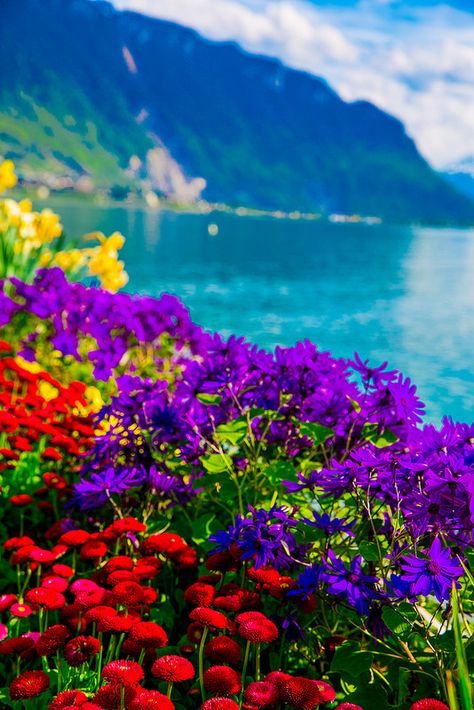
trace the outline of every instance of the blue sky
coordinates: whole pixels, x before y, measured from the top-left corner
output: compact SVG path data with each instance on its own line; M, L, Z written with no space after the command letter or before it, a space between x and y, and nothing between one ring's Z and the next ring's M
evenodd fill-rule
M307 70L326 79L346 100L367 99L400 118L424 155L438 168L474 153L474 0L454 0L443 2L432 0L278 0L112 0L116 6L175 21L198 30L202 35L215 40L234 40L247 50L278 57L288 65Z

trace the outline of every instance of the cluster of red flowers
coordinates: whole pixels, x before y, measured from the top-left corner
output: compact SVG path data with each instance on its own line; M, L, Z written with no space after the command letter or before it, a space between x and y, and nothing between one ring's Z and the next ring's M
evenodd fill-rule
M75 381L65 387L45 371L33 372L19 364L11 354L11 346L4 341L0 342L0 473L14 470L23 456L35 451L38 458L38 470L43 472L43 485L40 489L23 475L17 490L11 486L11 476L4 476L4 489L8 491L11 503L20 507L33 502L33 495L39 497L38 508L51 508L51 502L42 499L51 488L66 494L67 481L57 471L60 464L71 460L75 463L79 455L90 447L94 431L91 420L79 412L87 405L84 395L86 388L84 384ZM54 472L48 471L53 466Z
M208 573L195 578L198 563L197 552L178 535L170 531L148 534L146 524L129 516L93 532L66 526L63 519L45 532L49 547L38 546L30 536L9 538L3 546L23 583L18 592L0 595L0 610L6 624L0 625L0 655L11 668L10 699L21 702L41 695L48 710L69 710L76 707L86 710L146 710L150 709L173 710L176 701L206 710L260 709L282 707L311 710L336 699L336 690L325 681L272 669L268 649L282 641L278 624L262 611L266 593L278 601L282 578L272 568L248 569L245 586L225 580L230 560L216 554L207 560ZM158 588L163 589L172 578L183 581L191 575L195 580L185 586L183 604L189 605L187 613L179 604L178 613L167 629L154 620L162 602L172 604L173 594L159 598ZM54 688L56 695L52 697L48 672L55 665L64 677L64 668L70 669L74 689ZM426 700L415 702L411 710L447 710L440 701ZM337 710L363 710L358 706L344 701ZM21 633L21 623L28 623L28 630ZM190 621L179 627L188 615Z

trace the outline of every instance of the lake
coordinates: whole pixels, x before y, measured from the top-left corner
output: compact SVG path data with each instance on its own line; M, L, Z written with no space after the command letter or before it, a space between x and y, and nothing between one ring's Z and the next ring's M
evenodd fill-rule
M198 215L117 207L109 208L63 205L57 206L70 237L94 230L120 231L128 238L123 253L130 279L128 291L157 295L165 291L178 295L189 308L194 320L206 328L227 335L237 333L266 348L292 344L306 337L338 356L350 357L355 351L375 364L385 360L416 382L419 394L427 406L427 420L438 422L444 414L471 423L474 419L473 355L474 345L474 230L442 229L380 225L374 226L256 217L242 217L221 213ZM211 224L218 225L218 234L209 234Z

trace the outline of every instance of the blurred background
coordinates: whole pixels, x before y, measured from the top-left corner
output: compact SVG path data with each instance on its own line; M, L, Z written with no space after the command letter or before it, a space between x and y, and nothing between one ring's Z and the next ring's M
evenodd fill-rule
M433 0L114 0L0 0L0 156L14 160L20 180L14 194L57 209L70 237L94 230L122 231L127 239L124 255L130 278L127 290L157 295L166 290L182 297L196 321L208 329L240 334L269 349L306 338L344 358L356 351L376 364L384 359L413 379L427 405L428 420L438 421L443 413L472 422L474 407L472 364L474 326L474 7L471 0L438 3Z

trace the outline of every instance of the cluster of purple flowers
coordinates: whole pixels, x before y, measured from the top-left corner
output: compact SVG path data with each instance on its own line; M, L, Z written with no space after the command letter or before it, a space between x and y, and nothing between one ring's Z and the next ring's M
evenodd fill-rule
M131 349L138 346L144 349L160 345L160 339L164 336L173 340L176 349L184 355L189 351L193 355L201 354L209 337L191 321L188 311L178 299L166 294L157 299L149 297L115 294L96 288L69 282L60 268L39 269L32 284L25 283L14 277L0 283L0 327L9 323L19 314L31 315L49 327L50 343L65 356L69 355L80 360L79 347L83 339L89 339L88 358L94 366L94 378L101 380L107 380ZM24 338L22 356L34 360L36 339L38 334L34 320L31 329Z
M447 599L452 585L463 574L458 557L450 555L449 544L461 551L473 543L474 499L474 426L455 424L446 418L440 429L422 425L423 407L410 380L383 365L371 368L356 355L352 361L337 359L308 342L267 352L235 337L211 336L192 323L185 308L175 297L148 298L114 294L67 282L59 269L41 270L31 286L12 279L15 295L0 290L0 326L12 320L18 312L32 314L52 328L52 344L64 354L80 358L81 342L92 338L98 347L88 353L96 378L108 378L133 347L156 347L164 336L172 342L179 370L165 380L157 357L154 376L140 376L132 369L116 379L117 393L96 418L105 425L83 467L81 482L75 486L74 502L86 512L134 489L142 489L167 506L184 505L197 495L207 476L208 457L224 461L242 495L242 486L253 487L249 516L243 507L229 526L211 536L217 551L238 549L241 560L292 571L306 565L291 593L305 596L322 587L363 614L390 596L410 599L419 594L432 594L440 601ZM355 514L371 525L369 545L377 543L379 569L373 569L373 552L365 559L358 554L362 524L353 525ZM304 562L315 539L322 540L318 562ZM298 512L300 506L311 507L317 497L312 518ZM25 347L35 351L35 333L28 333ZM282 490L289 509L277 504ZM383 558L391 575L384 574ZM272 479L270 471L283 471Z

